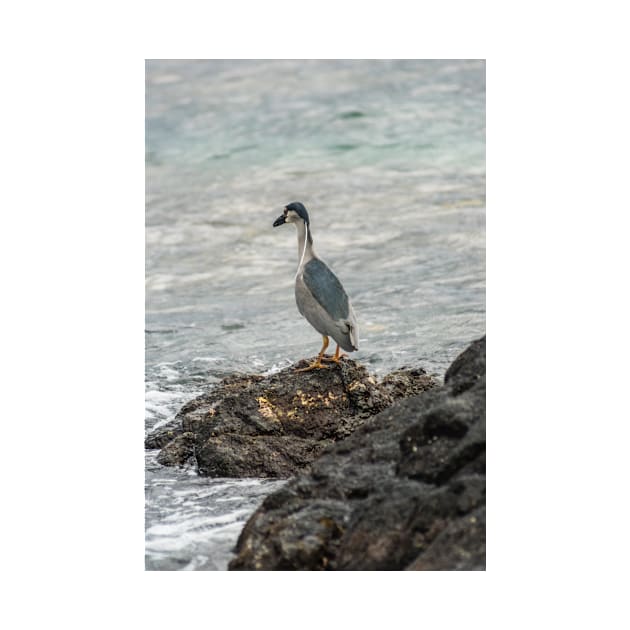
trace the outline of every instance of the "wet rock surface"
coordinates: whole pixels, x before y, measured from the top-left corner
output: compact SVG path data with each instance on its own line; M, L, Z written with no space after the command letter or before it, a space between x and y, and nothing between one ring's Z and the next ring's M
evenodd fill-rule
M147 436L145 448L161 448L158 459L162 465L179 466L193 462L201 475L216 477L273 477L286 478L304 469L329 447L349 436L369 418L387 408L400 398L414 395L438 386L438 382L420 369L399 370L388 375L379 383L362 365L344 357L338 365L333 364L327 369L298 373L295 368L307 366L306 361L269 376L237 374L229 376L209 392L187 403L172 422Z
M267 497L245 526L237 543L236 555L228 568L236 570L485 570L485 337L474 342L455 360L446 373L444 385L398 401L356 426L359 413L340 421L339 433L325 432L313 411L312 429L321 428L323 439L337 439L351 432L349 436L328 446L307 470ZM362 383L361 402L384 396L383 386L377 388L366 379L352 379L349 384ZM357 407L350 397L360 386L339 385L332 393L346 392L348 409ZM314 397L319 391L314 383L307 394Z

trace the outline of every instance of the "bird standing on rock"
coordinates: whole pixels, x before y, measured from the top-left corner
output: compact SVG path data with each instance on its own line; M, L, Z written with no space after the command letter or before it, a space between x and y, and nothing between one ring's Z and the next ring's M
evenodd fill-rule
M295 280L295 294L298 310L323 337L323 345L316 360L307 367L297 371L305 371L327 367L322 361L340 362L340 347L349 352L358 350L358 328L355 315L350 301L343 287L337 277L322 260L318 258L313 248L313 243L308 212L301 202L293 202L285 207L283 214L274 221L273 226L277 227L286 223L294 223L297 229L298 243L298 268ZM337 342L336 354L330 358L323 356L329 344L329 336Z

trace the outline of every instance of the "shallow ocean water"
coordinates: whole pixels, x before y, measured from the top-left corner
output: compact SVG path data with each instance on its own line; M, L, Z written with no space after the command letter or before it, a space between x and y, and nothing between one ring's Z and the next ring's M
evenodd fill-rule
M483 61L147 61L146 73L146 431L170 420L185 401L215 385L221 377L234 371L262 372L275 370L318 352L321 338L297 312L292 289L298 256L294 226L271 227L289 201L302 201L309 210L316 251L336 272L352 299L360 326L360 351L352 355L379 376L405 365L421 366L439 376L460 351L485 332L485 65ZM146 569L224 570L241 526L265 495L283 482L256 480L211 480L199 478L193 470L166 469L156 464L154 451L146 459Z

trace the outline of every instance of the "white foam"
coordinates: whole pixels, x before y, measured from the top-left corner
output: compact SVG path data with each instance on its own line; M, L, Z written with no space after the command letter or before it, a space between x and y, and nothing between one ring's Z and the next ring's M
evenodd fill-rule
M292 364L291 360L286 359L279 363L274 363L271 368L262 373L263 376L269 376L277 373L284 369Z
M182 392L172 391L150 390L145 392L145 403L152 404L162 403L173 400L182 398Z

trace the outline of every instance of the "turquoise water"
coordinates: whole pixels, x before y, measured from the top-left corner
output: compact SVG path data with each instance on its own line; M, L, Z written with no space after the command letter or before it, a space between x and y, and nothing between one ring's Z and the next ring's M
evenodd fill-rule
M297 312L292 291L298 252L294 227L272 228L272 223L289 201L301 200L309 210L317 253L335 270L352 299L360 326L360 351L352 355L378 375L404 365L419 365L440 376L455 356L472 340L485 332L485 63L479 61L148 61L146 71L146 352L147 430L171 418L183 402L233 371L260 372L277 369L319 351L320 337ZM230 541L205 541L213 560L186 563L178 528L178 507L147 491L147 568L169 568L169 540L178 548L179 566L215 568L229 558ZM168 476L185 491L191 475L158 468L148 454L147 485L150 490L156 475ZM167 539L152 535L167 512L173 526ZM217 501L205 498L214 511Z

